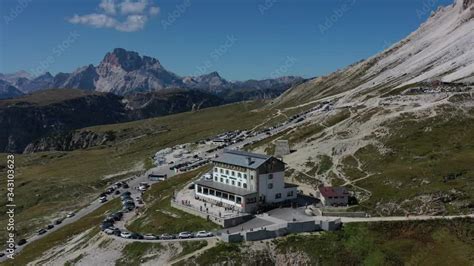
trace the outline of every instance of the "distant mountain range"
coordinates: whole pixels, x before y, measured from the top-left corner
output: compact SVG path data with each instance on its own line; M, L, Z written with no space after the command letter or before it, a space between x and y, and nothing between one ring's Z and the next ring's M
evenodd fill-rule
M24 71L13 74L0 74L0 78L3 82L0 93L0 98L8 98L19 94L32 92L45 89L57 88L78 89L90 91L107 92L122 96L142 92L150 92L173 88L190 89L197 89L220 95L240 95L241 99L232 100L245 100L250 97L268 98L277 96L290 87L303 82L304 78L291 76L264 80L251 80L239 82L231 82L224 79L216 72L194 77L189 76L183 77L169 71L162 66L158 59L146 56L140 56L137 52L129 51L121 48L117 48L107 54L97 66L91 64L80 68L71 73L59 73L54 76L48 72L42 75L35 77Z

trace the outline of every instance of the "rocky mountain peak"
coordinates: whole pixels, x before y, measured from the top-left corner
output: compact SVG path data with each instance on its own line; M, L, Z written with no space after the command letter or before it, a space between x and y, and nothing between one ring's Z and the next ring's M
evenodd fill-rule
M462 10L465 10L469 8L474 4L474 0L457 0L455 4L461 6Z
M137 52L131 51L126 50L122 48L115 48L112 52L108 52L105 56L101 63L100 62L99 68L103 68L105 67L108 69L115 67L119 67L128 72L132 71L137 70L144 66L157 66L161 67L161 66L158 60L154 58L146 56L140 56Z

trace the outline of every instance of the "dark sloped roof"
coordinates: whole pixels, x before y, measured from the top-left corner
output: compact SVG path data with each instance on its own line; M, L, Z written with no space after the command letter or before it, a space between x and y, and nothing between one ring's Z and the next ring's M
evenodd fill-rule
M245 168L256 169L272 157L271 156L259 154L252 153L243 151L231 150L227 150L222 154L213 160L214 162L218 162L233 165L240 166Z

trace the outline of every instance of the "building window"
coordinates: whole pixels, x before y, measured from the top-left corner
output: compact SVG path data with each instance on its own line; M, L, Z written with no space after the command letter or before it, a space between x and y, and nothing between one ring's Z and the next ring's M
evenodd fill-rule
M292 197L293 195L293 191L289 191L287 194L287 197Z
M214 178L215 181L218 181L218 177L216 175Z
M241 182L238 182L238 186L241 187Z
M243 185L243 188L247 188L247 184L245 182Z
M229 175L229 170L224 171L226 172L226 175Z
M223 169L220 169L220 173L223 173Z
M235 185L235 181L233 179L231 183L233 184L231 185Z
M275 199L280 199L281 197L281 193L277 193L276 195L275 193Z
M216 196L218 197L222 197L222 193L220 191L216 191Z
M241 173L239 173L237 174L240 179L242 177Z
M273 179L273 174L269 174L268 178L271 179Z
M232 176L235 176L235 172L233 170L231 173Z
M229 184L229 179L226 179L226 184Z
M218 169L216 168L214 168L214 172L218 172Z
M246 179L247 179L247 174L243 174L243 178Z
M229 200L231 201L235 201L235 196L233 195L229 195Z
M202 188L203 187L199 186L197 188L198 193L202 193Z
M236 197L236 202L237 204L241 204L242 202L242 198L240 197Z
M223 184L224 181L222 177L220 178L220 182L222 182Z
M272 189L273 188L273 184L271 183L268 184L268 189Z

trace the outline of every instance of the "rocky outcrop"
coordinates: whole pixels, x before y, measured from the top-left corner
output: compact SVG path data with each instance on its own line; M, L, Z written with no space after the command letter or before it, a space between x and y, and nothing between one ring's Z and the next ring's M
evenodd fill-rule
M70 131L59 133L61 132L54 133L52 134L34 141L26 146L23 153L30 153L44 151L69 151L79 149L84 149L100 145L103 145L114 141L116 137L114 131L103 132L99 133L86 130L81 130L77 131Z
M100 134L87 131L76 131L79 129L95 125L118 123L160 116L188 111L197 111L201 109L226 103L223 99L211 94L193 90L172 90L168 91L137 94L123 97L108 93L87 92L76 90L69 90L57 89L44 91L14 99L0 101L0 151L17 153L56 150L66 151L77 149L82 149L104 144L113 141L114 137L110 134Z
M354 101L365 96L370 97L382 94L391 89L421 82L437 81L450 82L463 82L472 80L474 72L474 39L473 0L456 0L455 4L440 8L424 23L419 28L404 39L388 48L381 53L323 77L310 80L286 92L277 102L281 103L298 101L305 102L319 99L325 97L345 93L345 100Z
M196 90L171 90L161 92L136 94L125 97L126 107L128 109L130 119L134 120L171 114L189 111L197 111L204 108L221 105L227 102L223 99L212 94L206 93Z
M21 100L0 107L0 150L6 152L23 152L26 147L32 142L43 137L50 135L65 134L72 129L76 129L94 125L115 123L127 120L127 115L124 107L121 103L121 98L112 94L108 94L98 95L94 94L44 105ZM54 97L54 93L51 93L50 97Z

